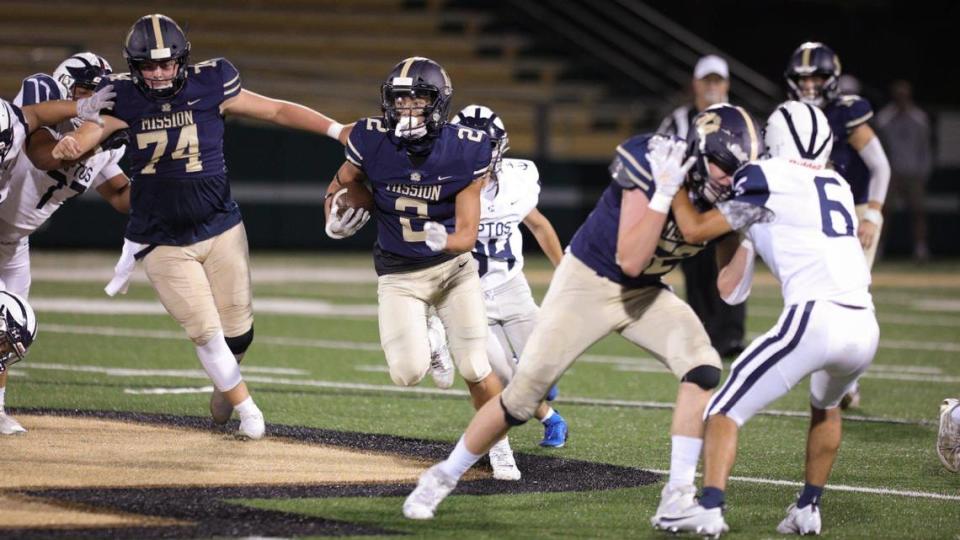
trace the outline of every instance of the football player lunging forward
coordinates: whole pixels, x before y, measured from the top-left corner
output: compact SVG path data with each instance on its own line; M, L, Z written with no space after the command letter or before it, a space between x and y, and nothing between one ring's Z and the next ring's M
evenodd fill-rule
M378 275L379 333L392 381L399 386L417 385L430 369L431 358L427 325L427 309L434 306L448 333L450 351L478 409L503 389L487 358L486 347L488 329L476 261L470 254L477 240L480 220L480 193L491 166L491 142L484 132L447 123L453 90L448 74L438 63L424 57L409 57L395 66L381 88L383 117L359 119L351 132L346 149L346 159L328 188L327 233L335 239L352 235L370 218L366 210L351 208L340 214L339 199L351 182L371 182L377 216L377 239L374 249L374 265ZM506 439L500 436L495 450L488 447L495 478L515 480L521 478Z
M404 516L413 519L429 519L460 478L489 446L514 426L527 422L556 381L589 346L614 331L656 356L680 381L671 429L672 439L670 476L654 519L665 512L693 504L694 478L702 443L702 414L713 388L720 383L721 361L696 314L660 280L684 258L698 253L705 245L686 243L669 212L671 201L691 166L696 165L693 175L706 178L708 164L718 164L721 175L730 175L743 163L758 156L762 146L755 123L743 109L724 104L711 107L697 115L690 137L689 160L679 163L687 153L687 144L679 139L653 135L638 135L620 145L610 169L612 180L593 211L575 235L552 280L533 331L521 355L516 373L499 398L486 404L475 416L448 459L428 469L403 505ZM703 190L704 204L716 202L719 190Z
M65 202L92 187L119 211L125 213L129 211L129 181L118 166L124 148L103 151L78 161L64 162L52 158L51 152L60 137L82 122L75 118L72 122L63 122L56 128L38 129L31 134L26 149L27 159L19 159L11 171L7 195L0 204L0 289L28 298L31 283L29 245L29 235L47 220ZM74 55L60 64L52 75L37 74L25 79L13 105L23 107L51 100L89 98L103 76L111 71L106 61L92 53L86 52ZM0 412L0 433L7 434L27 431L13 418ZM7 372L0 374L0 396L6 392Z
M101 108L109 105L113 96L112 88L105 88L90 96L73 101L57 99L40 103L25 105L21 107L0 99L0 202L0 207L5 207L18 167L28 166L20 162L28 162L29 158L25 155L27 147L27 141L41 126L52 126L75 117L82 121L100 122L99 112ZM6 414L4 408L7 375L5 367L0 370L0 435L8 435L22 433L26 431L16 420ZM0 364L10 364L22 357L18 350L2 353L4 360ZM19 249L20 241L10 246L0 246L0 252L10 253ZM22 338L23 352L33 339ZM7 329L13 328L8 322Z
M819 534L821 529L819 502L841 442L840 400L871 363L878 345L879 330L869 289L870 274L856 235L857 220L850 188L842 176L826 167L832 139L824 113L808 104L792 101L781 104L768 120L765 135L771 158L747 165L733 177L734 198L701 216L682 196L674 200L674 211L685 236L706 240L737 229L748 236L717 278L721 296L730 303L745 301L750 291L755 253L759 254L782 286L785 308L776 326L751 344L732 365L730 375L708 404L704 453L704 490L698 502L680 511L662 516L657 527L717 536L728 530L723 516L724 490L735 459L739 427L810 374L811 423L808 431L805 485L797 501L791 505L776 531L786 534Z
M503 384L507 384L516 369L516 363L532 331L539 309L535 302L523 271L523 237L518 229L520 221L529 228L543 251L556 267L564 252L551 222L537 208L541 182L536 165L532 161L502 157L509 148L509 137L502 120L493 110L481 105L468 105L451 122L488 133L493 149L493 166L490 178L481 194L481 217L477 241L472 254L478 262L490 333L487 342L487 354L491 365ZM568 435L567 422L548 403L541 403L534 416L544 425L544 437L539 444L545 447L563 447ZM552 387L546 398L551 401L556 397L556 387Z
M890 180L890 165L879 139L867 122L873 117L872 107L866 99L856 95L841 95L839 89L841 65L838 57L830 47L818 42L806 42L796 49L791 57L785 73L789 99L804 102L819 108L825 113L834 137L834 143L830 158L834 168L848 183L852 189L859 225L856 232L866 257L868 269L873 267L883 222L882 210ZM858 408L860 403L859 384L853 386L841 403L842 408Z
M301 105L264 97L242 88L239 72L227 59L219 58L188 65L190 45L177 23L161 14L143 16L134 23L126 37L123 52L131 72L112 75L100 85L113 84L119 95L102 128L88 123L56 145L55 157L73 158L81 155L118 130L129 129L131 144L127 151L133 176L130 220L125 234L126 244L135 246L161 302L194 343L200 361L216 387L210 403L213 421L226 424L235 407L240 417L239 437L257 439L265 435L264 419L242 379L238 363L253 340L253 320L247 240L238 206L231 196L223 152L224 116L243 116L339 138L342 126L324 115Z

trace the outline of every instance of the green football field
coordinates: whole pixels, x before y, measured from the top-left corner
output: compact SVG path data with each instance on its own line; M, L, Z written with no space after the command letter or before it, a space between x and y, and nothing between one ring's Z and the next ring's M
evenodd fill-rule
M960 538L960 475L945 471L935 453L939 402L960 395L960 263L940 262L922 267L894 263L877 265L873 292L881 328L880 348L873 366L862 380L862 406L845 417L843 446L822 502L825 536L833 538ZM460 380L451 391L436 391L429 377L420 384L421 392L400 391L391 384L378 343L375 282L369 255L325 256L253 254L256 338L243 363L245 377L268 422L268 435L280 425L406 437L453 444L473 413ZM113 254L38 253L33 256L34 278L30 299L40 319L39 335L26 360L12 368L6 403L16 416L40 409L159 413L207 419L207 392L195 389L210 385L181 329L160 308L148 283L138 277L127 295L111 299L102 292L114 261ZM401 515L402 496L412 485L378 495L334 492L323 496L229 497L226 505L369 526L386 533L437 537L651 538L668 536L651 530L648 519L656 508L662 481L621 489L519 490L504 482L488 495L451 495L431 522L409 522ZM669 423L677 381L647 354L614 335L594 345L560 381L560 398L554 405L570 423L570 440L565 448L546 450L537 446L543 429L534 421L510 432L515 453L600 463L660 473L669 468ZM727 498L727 518L733 538L770 538L802 481L807 397L806 381L745 426ZM748 306L748 334L752 338L773 326L782 307L778 286L768 277L755 284ZM527 263L538 300L544 294L550 265L535 258ZM31 444L31 434L0 439L0 448ZM0 470L15 466L0 453Z

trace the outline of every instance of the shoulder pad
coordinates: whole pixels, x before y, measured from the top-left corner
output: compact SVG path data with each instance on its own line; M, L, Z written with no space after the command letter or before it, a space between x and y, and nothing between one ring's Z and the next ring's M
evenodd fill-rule
M844 125L848 130L856 127L868 121L873 115L873 110L871 104L866 99L856 95L844 95L837 98L837 105L842 112Z
M763 206L768 198L770 193L767 180L761 164L754 162L744 166L736 172L733 182L733 200L750 203L759 206Z
M66 99L67 95L67 91L64 86L47 74L38 73L24 79L21 86L20 92L14 102L19 106L31 105L44 102L44 101Z
M510 181L518 183L527 186L535 186L539 190L540 181L539 174L536 164L529 160L509 158L504 158L501 163L501 174L505 176L510 176Z

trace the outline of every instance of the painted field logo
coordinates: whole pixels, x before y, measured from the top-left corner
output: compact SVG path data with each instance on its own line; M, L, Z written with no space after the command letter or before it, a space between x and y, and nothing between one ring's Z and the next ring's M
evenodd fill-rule
M406 496L427 464L445 456L450 444L381 435L343 432L290 426L268 425L268 439L245 443L211 429L207 418L117 412L38 410L16 411L30 431L26 436L0 438L0 452L6 465L0 478L1 535L22 538L108 538L369 535L397 534L379 527L244 506L239 500L346 497ZM477 468L458 485L457 494L484 494L611 489L647 485L657 480L656 474L634 469L572 460L516 454L525 479L520 482L500 482L489 479L489 469Z

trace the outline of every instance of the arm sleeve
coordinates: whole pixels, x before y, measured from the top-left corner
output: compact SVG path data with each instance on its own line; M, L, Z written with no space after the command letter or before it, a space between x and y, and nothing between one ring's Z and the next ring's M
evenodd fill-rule
M740 249L744 249L749 251L745 268L740 281L735 288L729 295L722 298L724 302L730 305L735 305L743 303L749 297L752 287L752 281L755 265L755 254L752 242L746 238L741 244Z
M859 151L859 155L863 160L870 173L870 178L868 188L868 200L884 203L888 189L890 178L890 166L886 155L878 137L874 137L864 148Z

